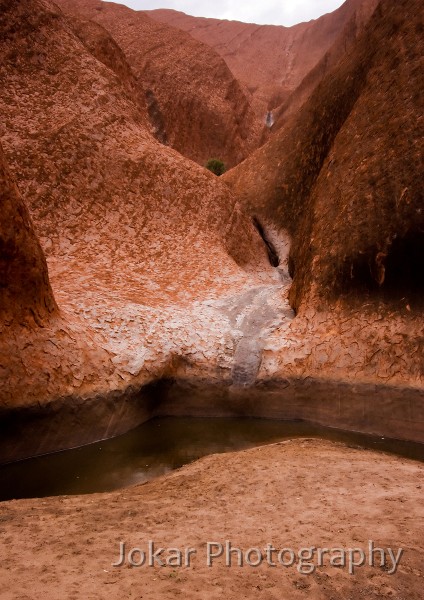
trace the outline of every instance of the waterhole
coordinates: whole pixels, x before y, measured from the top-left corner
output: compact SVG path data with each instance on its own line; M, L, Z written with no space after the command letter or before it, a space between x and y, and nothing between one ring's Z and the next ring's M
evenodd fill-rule
M418 460L424 461L424 444L389 439L328 428L300 421L290 421L249 418L186 418L169 417L153 419L125 434L115 438L74 449L28 459L0 466L0 500L72 494L84 494L110 491L150 480L209 454L229 452L300 437L310 437L342 442L355 447L387 452Z

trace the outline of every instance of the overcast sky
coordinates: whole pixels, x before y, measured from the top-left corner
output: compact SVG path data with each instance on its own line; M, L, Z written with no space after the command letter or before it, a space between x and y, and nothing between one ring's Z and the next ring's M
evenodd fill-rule
M191 15L243 21L261 24L272 24L289 26L300 22L314 19L325 13L331 12L340 6L344 0L252 0L245 1L239 0L113 0L118 3L124 4L136 10L148 10L158 8L170 8L184 12Z

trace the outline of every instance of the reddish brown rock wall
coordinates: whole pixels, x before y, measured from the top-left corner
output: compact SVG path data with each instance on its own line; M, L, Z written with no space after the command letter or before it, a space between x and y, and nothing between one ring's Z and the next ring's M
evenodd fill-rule
M359 7L364 4L364 0L348 0L339 9L316 20L289 27L268 25L262 26L234 21L225 21L195 17L171 10L157 10L148 12L153 18L188 32L195 38L214 48L224 59L235 76L253 94L253 102L263 125L266 111L277 107L294 91L308 73L331 47L348 21ZM365 0L365 4L371 1Z
M187 157L203 165L210 158L220 158L229 166L233 166L245 158L257 144L260 128L256 122L247 97L222 58L210 47L196 40L186 33L151 19L145 13L134 11L118 4L101 2L97 0L61 0L57 3L68 13L92 20L106 28L122 49L136 77L140 92L145 96L153 126L160 141L166 143Z
M391 277L385 279L385 265L394 272L399 270L397 265L390 266L390 255L397 264L404 250L405 268L413 269L417 285L421 285L417 257L422 244L423 216L423 200L419 174L422 166L422 100L419 90L423 87L421 37L422 10L418 2L382 3L352 52L327 75L297 116L264 147L225 177L252 210L261 209L290 231L293 237L291 256L294 284L291 291L292 302L298 309L312 288L327 299L335 291L361 290L366 294L385 287ZM405 291L400 283L396 298L400 301Z
M46 261L39 243L34 232L30 217L16 185L6 164L3 150L0 144L0 326L6 323L10 325L14 322L40 325L57 309L49 281Z
M420 5L386 3L368 27L357 47L323 80L296 118L262 149L222 179L216 177L153 138L146 112L131 89L131 73L108 35L94 23L78 27L53 4L39 0L1 3L1 140L49 264L50 280L61 311L38 328L7 326L0 340L1 413L52 415L52 423L61 422L66 429L50 439L46 433L32 439L33 452L55 449L51 444L81 443L123 431L153 413L144 403L144 385L157 380L189 381L227 411L248 414L254 405L258 414L265 414L270 397L273 414L294 414L345 425L340 403L350 390L350 427L373 428L379 410L395 407L398 421L386 424L388 431L417 438L422 433L422 313L413 302L394 304L344 283L349 300L340 297L340 274L357 277L358 257L365 257L372 283L393 263L389 251L397 247L397 257L415 257L411 226L421 227L419 186L421 104ZM286 297L291 283L286 263L289 241L285 227L292 237L291 270L295 277L291 303L300 311L295 319ZM310 398L302 393L303 382L323 380L323 393ZM280 256L277 269L269 264L270 243ZM378 245L386 234L392 235L388 256ZM33 298L37 285L22 289L22 299ZM23 238L23 264L37 252L26 253L27 229ZM365 402L368 422L357 422ZM21 289L10 280L6 293ZM226 392L214 399L209 396L216 389ZM198 398L194 392L185 409ZM254 227L249 210L258 218ZM236 197L225 182L233 184ZM372 392L364 399L363 388ZM398 416L405 409L408 419Z

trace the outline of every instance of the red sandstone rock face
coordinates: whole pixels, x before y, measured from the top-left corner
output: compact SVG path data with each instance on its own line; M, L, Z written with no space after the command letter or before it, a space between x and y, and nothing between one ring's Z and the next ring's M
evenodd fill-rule
M276 108L273 114L274 122L271 133L273 134L286 124L292 115L296 113L327 74L345 55L351 52L356 43L358 38L362 33L378 3L378 0L364 0L355 4L351 3L351 8L355 7L354 11L342 29L336 40L316 65L309 71L296 88L282 104Z
M124 53L108 32L100 25L93 21L83 19L76 17L69 16L68 21L74 33L81 41L89 52L98 60L115 73L121 83L125 88L128 95L144 114L146 123L149 121L144 91L138 85L137 80L128 63Z
M317 294L327 299L350 291L364 300L383 299L395 301L395 310L405 311L404 303L414 305L415 311L421 311L422 277L419 256L423 250L424 217L421 178L424 131L422 119L423 103L420 91L423 87L423 39L421 35L423 10L421 3L404 1L381 3L350 54L325 76L308 101L288 125L244 163L226 175L226 179L253 210L263 210L294 236L291 257L294 281L290 298L297 309L311 303L311 295Z
M147 13L157 20L189 32L192 36L214 48L224 59L237 79L253 94L255 107L264 124L266 111L277 107L294 91L308 73L331 47L357 8L364 3L364 0L349 0L337 10L316 20L291 27L273 26L262 26L238 22L194 17L172 10L155 10Z
M27 205L49 265L50 279L61 312L32 330L6 323L0 341L0 408L43 405L53 400L68 415L68 439L48 432L34 451L40 452L115 434L147 418L157 406L142 405L138 390L149 381L178 378L187 384L183 407L189 414L202 414L202 398L192 392L197 383L216 387L223 412L310 417L339 426L352 426L349 415L356 414L360 422L369 403L369 389L347 401L353 412L344 415L339 401L344 388L328 385L319 396L310 381L344 382L406 386L402 397L411 410L392 435L423 437L419 398L422 381L422 314L414 303L397 306L376 303L368 290L353 293L360 306L353 311L351 302L336 302L340 282L348 289L351 283L362 285L363 257L373 282L392 271L385 255L406 237L400 256L412 257L422 228L420 182L422 58L418 1L387 2L381 7L350 54L325 77L295 119L253 156L221 179L153 139L146 110L134 92L130 63L99 26L74 21L47 0L3 1L0 5L0 81L1 139L10 168ZM294 242L290 255L295 267L292 303L300 312L295 319L286 299L290 281L286 271L287 238L276 229L288 228ZM260 229L282 258L279 269L270 268ZM268 403L258 404L258 392L272 383ZM38 252L26 250L26 233L22 239L23 264ZM90 406L92 421L84 431L82 413ZM381 432L375 416L365 424L368 431ZM114 407L121 393L135 401ZM255 227L242 204L260 217ZM397 388L383 392L382 405L390 393L398 398ZM11 214L11 226L16 226L18 215ZM261 224L262 212L272 223ZM232 184L241 204L226 183Z
M61 0L57 3L68 13L94 21L107 29L124 52L136 78L139 90L144 96L152 123L158 139L174 148L187 157L203 165L210 158L220 158L229 166L233 166L245 158L252 149L257 146L259 131L247 97L225 63L213 49L195 40L186 33L152 20L145 14L114 3L104 3L97 0Z
M8 155L23 186L40 236L48 254L74 256L79 249L89 258L95 245L111 245L111 256L103 257L106 269L113 271L112 261L127 252L137 262L169 230L173 232L172 246L181 243L188 253L169 247L177 279L182 270L176 268L179 255L184 262L195 239L187 234L194 215L206 228L205 237L218 234L224 244L227 233L222 228L222 216L228 228L233 228L230 216L234 212L225 186L218 184L214 177L153 140L148 132L144 113L122 91L122 85L113 72L88 54L59 12L51 12L42 18L35 16L20 4L9 18L9 23L16 14L23 29L29 31L27 49L22 49L17 35L6 31L3 40L7 48L3 71L3 111L6 125L2 133ZM124 213L119 225L123 230L122 237L117 236L116 227L120 210ZM241 262L250 255L247 245L243 252L236 250ZM197 255L198 271L211 268ZM165 270L169 269L164 246L163 262ZM32 103L25 104L24 100L31 91ZM19 115L17 97L25 109ZM205 241L203 245L208 255L209 249ZM53 92L57 102L50 100ZM35 61L23 60L35 56Z
M226 343L219 328L219 313L201 304L270 279L270 269L263 244L249 218L242 215L226 185L209 172L153 139L146 114L112 68L93 56L75 33L75 27L53 3L34 0L2 4L1 35L1 137L8 160L33 218L35 230L48 257L51 280L63 318L29 339L27 331L13 331L3 337L0 355L17 358L0 361L6 370L2 375L1 404L30 404L42 399L122 388L137 375L142 382L156 376L181 353L181 347L203 346L192 330L202 331L202 323L218 323L207 344ZM185 330L173 339L170 331Z
M56 305L48 278L47 265L39 243L35 235L29 215L25 205L7 167L2 147L0 145L0 329L5 324L9 325L14 322L42 324L56 309Z

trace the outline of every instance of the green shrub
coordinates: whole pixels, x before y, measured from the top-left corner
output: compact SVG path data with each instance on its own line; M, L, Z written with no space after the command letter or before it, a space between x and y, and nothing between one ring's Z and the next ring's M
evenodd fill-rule
M218 176L222 175L226 170L225 165L221 160L212 158L208 160L205 166L205 167L213 173Z

